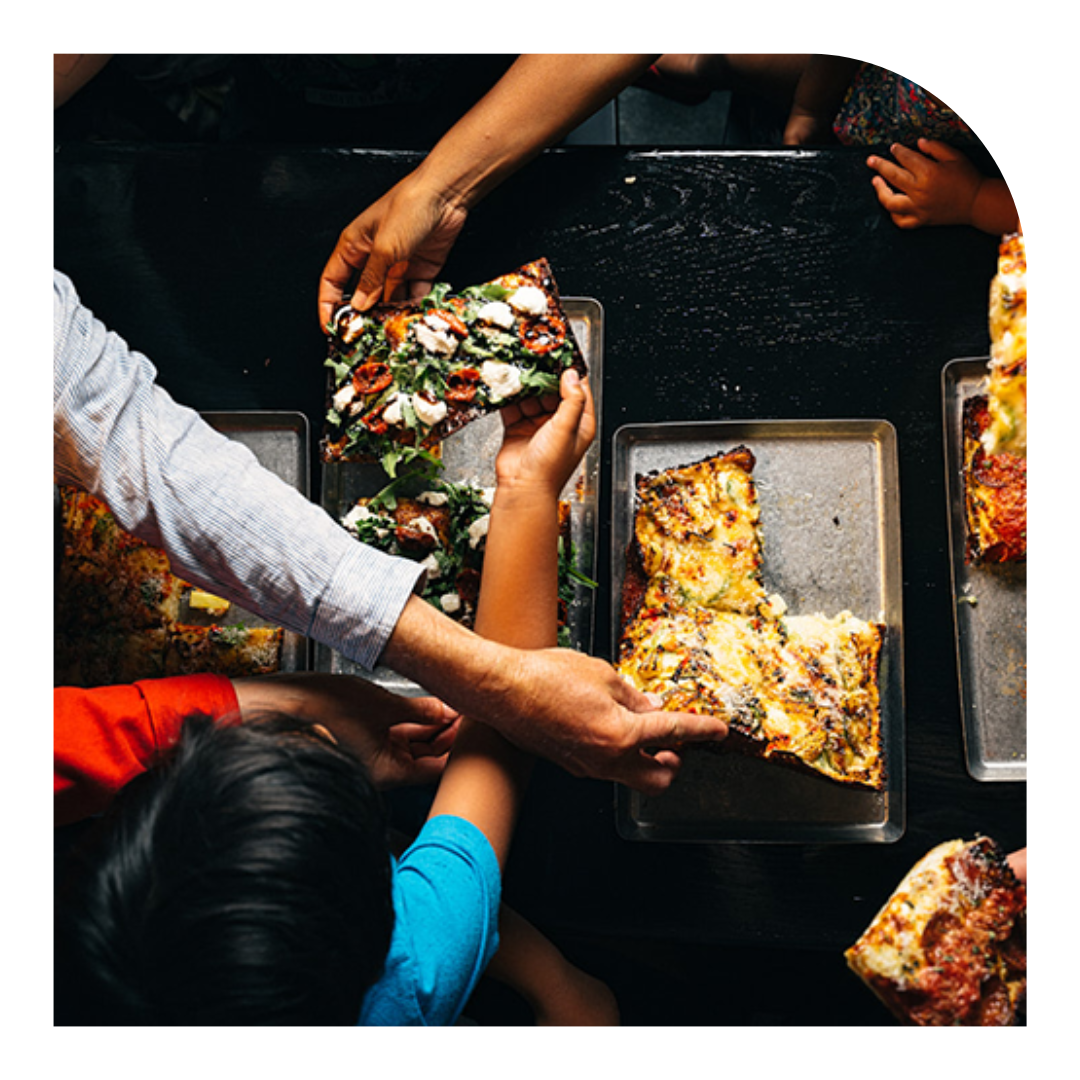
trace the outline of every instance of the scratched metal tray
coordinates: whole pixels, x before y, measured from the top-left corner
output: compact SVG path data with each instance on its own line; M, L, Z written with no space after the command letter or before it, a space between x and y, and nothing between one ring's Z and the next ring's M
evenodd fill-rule
M753 451L764 541L764 579L767 591L781 594L791 612L837 614L845 609L886 626L880 666L881 715L887 782L882 792L852 787L744 755L691 748L673 785L663 795L650 797L616 785L617 829L625 839L648 841L803 843L896 841L904 832L905 816L901 542L896 435L892 425L880 420L777 421L672 422L624 427L615 433L613 458L612 593L613 657L618 655L621 593L627 548L633 534L636 475L694 462L744 444Z
M443 477L452 482L470 482L483 487L495 486L494 462L502 441L502 419L497 412L472 422L442 443ZM577 553L577 568L587 577L595 580L600 448L596 438L562 494L571 503L571 539ZM351 463L322 463L322 496L324 508L339 522L359 498L375 496L389 480L379 465ZM591 298L562 297L562 302L588 369L598 425L601 415L603 348L603 309L598 301ZM315 643L315 666L318 671L353 674L368 678L397 693L412 695L424 692L414 682L383 666L377 667L373 673L329 647ZM591 652L595 607L595 590L577 583L567 615L571 646L585 652Z
M960 692L966 761L969 773L979 781L1024 781L1027 777L1026 744L1026 565L973 566L965 562L966 524L964 511L962 420L963 400L986 391L987 357L953 360L943 370L944 431L951 566Z
M261 464L304 495L310 498L310 457L308 420L302 413L283 411L214 411L201 414L208 424L231 439L246 446ZM259 616L233 603L224 616L211 619L204 611L190 610L184 599L180 614L181 621L198 625L207 625L211 622L221 625L263 626L272 624ZM281 671L305 671L311 668L310 641L302 635L286 629L282 638Z

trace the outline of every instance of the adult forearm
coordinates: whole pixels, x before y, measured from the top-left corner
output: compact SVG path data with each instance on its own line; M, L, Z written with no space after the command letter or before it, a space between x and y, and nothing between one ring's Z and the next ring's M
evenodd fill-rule
M628 85L657 58L653 55L623 54L539 54L521 56L493 89L446 133L417 170L418 177L439 190L452 193L464 208L471 209L491 190L547 146L553 145Z

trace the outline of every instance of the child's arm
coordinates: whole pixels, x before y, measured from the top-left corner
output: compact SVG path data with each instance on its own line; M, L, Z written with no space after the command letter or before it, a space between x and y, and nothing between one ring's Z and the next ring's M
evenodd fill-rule
M983 176L962 152L942 142L920 138L917 151L897 144L889 148L896 162L873 155L867 159L867 165L877 173L872 180L880 202L899 228L914 228L929 225L969 225L987 233L999 235L1019 229L1018 214L1007 185L1003 179Z
M595 1026L619 1024L619 1009L614 995L608 986L570 963L555 945L519 914L504 905L500 908L499 931L500 945L486 972L489 976L514 988L534 1011L537 1026Z
M596 425L589 388L571 370L563 374L559 409L551 416L536 399L504 409L505 435L497 463L497 483L486 544L476 630L482 636L524 649L544 648L556 644L558 600L558 499L563 487L594 436ZM429 815L452 814L469 820L485 834L500 864L505 867L513 829L531 768L532 757L511 746L489 726L464 720Z

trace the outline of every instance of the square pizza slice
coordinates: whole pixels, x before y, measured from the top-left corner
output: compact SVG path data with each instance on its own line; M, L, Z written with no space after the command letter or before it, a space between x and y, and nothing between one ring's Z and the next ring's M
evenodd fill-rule
M844 953L849 966L902 1023L923 1026L1010 1026L1023 1017L1026 992L1026 889L1012 871L1000 846L985 836L972 841L952 840L936 846L913 866L855 944Z
M181 590L180 583L171 572L169 560L165 553L121 529L105 502L86 493L69 488L61 488L61 557L59 562L56 601L57 625L68 633L108 629L118 633L145 628L165 628L178 618Z
M661 589L684 604L752 614L765 599L762 571L763 553L759 506L752 474L756 459L746 447L739 447L720 455L715 455L689 465L655 472L636 479L634 537L627 554L627 569L624 584L624 620L643 601L646 588Z
M445 438L470 422L519 399L557 391L562 371L570 367L585 375L584 355L575 339L548 260L542 258L484 284L453 293L445 283L436 284L429 295L418 301L379 305L362 313L345 304L334 314L328 330L329 396L322 448L323 461L384 461L421 452L434 453Z
M617 669L639 689L661 696L664 709L720 715L729 725L729 736L716 747L721 751L746 753L819 774L838 782L880 790L885 784L878 678L882 628L844 612L832 619L821 616L774 616L767 608L755 616L710 609L650 606L658 594L653 593L624 631Z

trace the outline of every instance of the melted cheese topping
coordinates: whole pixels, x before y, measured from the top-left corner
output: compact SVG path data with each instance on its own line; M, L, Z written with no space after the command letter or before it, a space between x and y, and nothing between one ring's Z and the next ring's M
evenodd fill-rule
M999 249L998 270L991 284L989 318L991 345L989 377L989 406L990 423L983 436L983 445L989 455L1004 452L1025 455L1027 444L1027 332L1026 253L1022 234L1013 234L1004 238Z
M638 484L639 508L635 528L646 574L651 578L669 578L685 603L751 613L765 597L761 576L762 561L758 507L752 479L742 459L729 460L726 456L641 479Z
M954 881L947 859L966 846L963 840L953 840L937 846L914 865L879 912L864 935L847 953L848 963L861 972L871 972L897 985L897 989L906 989L909 980L925 966L926 959L923 947L923 934L932 916L939 910L950 910L955 906Z

